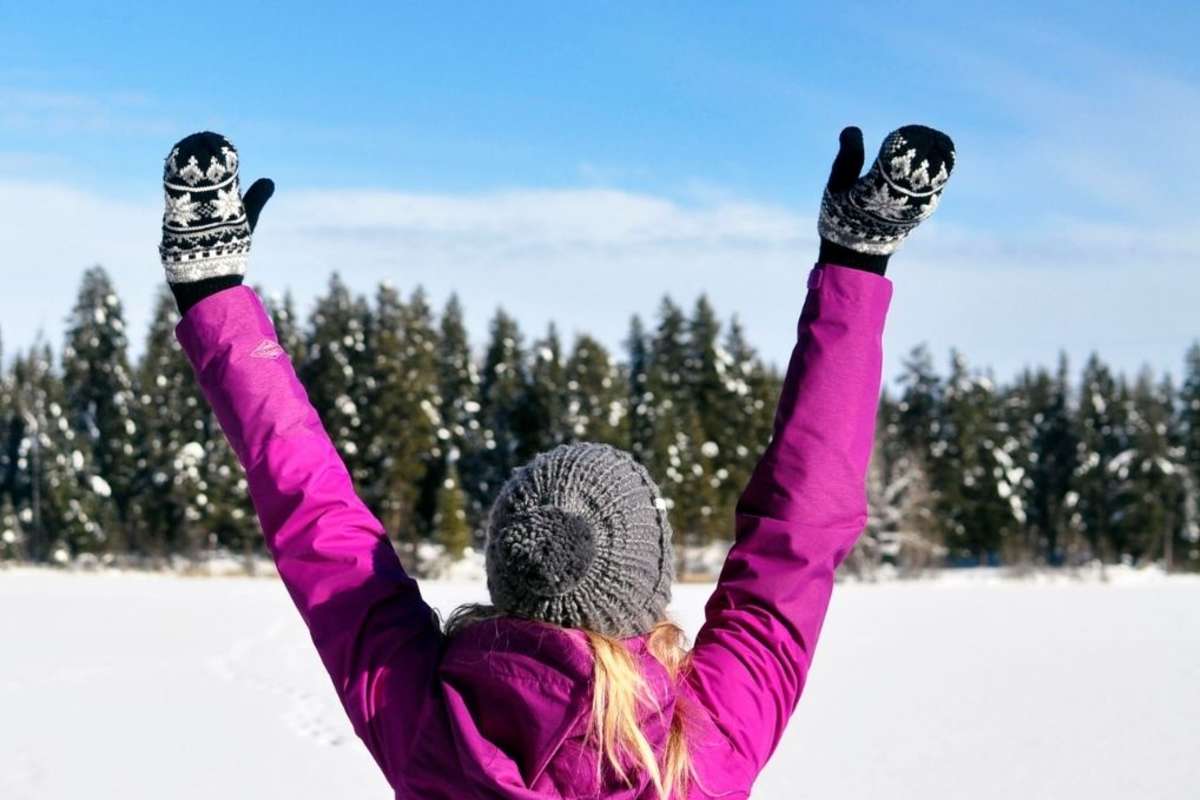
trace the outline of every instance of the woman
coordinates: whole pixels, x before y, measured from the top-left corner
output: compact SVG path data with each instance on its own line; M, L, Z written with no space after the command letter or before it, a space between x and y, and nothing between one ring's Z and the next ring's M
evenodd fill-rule
M913 228L933 212L955 160L948 136L911 125L890 134L866 176L861 131L847 127L820 207L820 258L813 270L775 420L774 434L737 506L735 539L693 647L685 650L681 633L666 617L674 569L671 530L654 480L627 453L600 444L569 444L535 457L505 484L489 517L486 559L491 606L459 609L444 630L400 564L380 524L360 501L256 294L241 284L253 229L274 185L262 179L240 196L236 150L216 133L195 134L178 143L166 160L162 260L183 316L176 333L243 467L267 543L351 720L399 798L538 800L557 798L744 798L777 744L799 699L831 593L835 571L865 525L865 478L880 386L882 331L892 289L884 275L889 257Z

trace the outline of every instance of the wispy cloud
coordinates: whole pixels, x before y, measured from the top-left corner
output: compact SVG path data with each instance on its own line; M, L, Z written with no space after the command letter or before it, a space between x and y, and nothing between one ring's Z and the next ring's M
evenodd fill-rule
M251 280L273 291L291 288L304 308L336 269L359 291L369 291L381 279L409 289L421 283L438 303L456 290L465 302L472 331L480 338L496 305L516 313L528 335L539 335L553 319L566 331L589 331L618 348L632 312L651 316L663 293L689 304L703 290L725 315L737 313L766 357L781 364L788 355L816 243L811 214L749 201L686 204L647 194L598 189L557 190L523 189L469 195L346 190L283 193L265 209L252 257ZM889 375L910 346L927 340L938 353L957 345L975 362L994 365L1003 376L1027 363L1047 363L1063 347L1078 360L1094 348L1130 370L1146 360L1160 368L1175 368L1194 326L1192 310L1200 304L1200 285L1193 272L1200 250L1196 234L1067 221L1052 236L1016 237L933 221L894 261L897 295L888 337ZM13 267L0 306L5 339L10 346L27 344L40 326L56 341L81 269L99 261L112 270L127 306L132 335L139 348L153 294L161 279L155 251L160 211L156 197L129 203L59 184L0 182L0 247Z
M154 109L151 98L138 92L110 92L93 94L74 92L18 88L0 85L0 130L12 133L57 135L80 133L115 135L139 135L170 136L177 128Z
M985 99L994 113L1005 119L992 130L984 125L965 136L964 168L974 174L973 192L991 194L998 203L1023 204L1043 228L1053 227L1062 214L1080 214L1108 220L1190 222L1200 198L1200 151L1191 144L1200 139L1200 84L1146 58L1083 40L1069 30L1045 28L1031 32L1026 28L1009 34L1013 47L1004 50L948 45L937 57L955 64L947 79Z

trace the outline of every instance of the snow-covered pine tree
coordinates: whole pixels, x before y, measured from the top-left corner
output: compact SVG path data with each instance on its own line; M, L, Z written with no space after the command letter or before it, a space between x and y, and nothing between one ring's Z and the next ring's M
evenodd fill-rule
M570 434L568 423L567 380L560 336L554 323L550 323L546 335L531 346L529 380L525 397L521 405L518 424L522 446L520 457L525 460L540 452L550 449L569 440Z
M703 474L697 477L705 483L704 494L711 499L712 510L704 526L708 536L728 536L732 534L734 509L742 485L729 469L737 464L737 448L740 443L738 425L746 414L737 391L740 386L733 358L720 342L721 325L706 295L702 294L697 300L688 323L688 339L687 382L702 438L700 443Z
M1077 464L1066 506L1072 510L1072 525L1086 541L1090 557L1110 562L1120 555L1117 530L1120 518L1119 479L1111 465L1126 449L1124 409L1120 399L1118 383L1109 369L1096 354L1092 354L1085 364L1081 379L1077 413Z
M1180 409L1180 426L1185 454L1185 459L1196 481L1200 481L1200 341L1192 344L1186 352L1182 384L1179 391Z
M0 561L18 561L26 559L24 530L19 521L10 496L5 493L0 495Z
M385 283L377 289L373 322L366 347L372 358L364 427L369 435L364 451L366 475L360 490L393 538L413 545L429 531L430 518L421 515L420 503L429 475L440 455L437 433L441 420L437 406L439 377L433 316L423 291L415 290L409 303L404 303L398 291Z
M666 473L669 485L673 487L670 495L672 520L686 543L703 546L728 535L728 521L721 513L720 483L716 475L720 469L714 461L720 453L704 433L698 412L693 408L688 408L674 422L680 426L675 430L673 439L667 446L667 464Z
M1158 384L1147 367L1139 375L1128 396L1126 417L1129 435L1129 447L1108 465L1120 482L1121 522L1121 553L1130 555L1136 562L1159 561L1168 569L1175 567L1175 554L1183 543L1185 501L1184 455L1177 429L1174 403L1176 391L1168 375Z
M485 356L480 385L480 417L483 429L483 450L480 455L482 470L480 488L484 494L484 506L489 508L497 493L514 468L520 465L527 449L521 439L521 408L526 396L528 381L521 334L517 322L502 309L498 309L490 327L490 337Z
M440 412L441 396L441 370L438 350L439 336L433 310L423 289L419 286L412 294L406 307L405 362L411 390L418 398L417 405L420 415L412 433L410 447L417 455L419 466L415 529L424 535L430 531L436 507L436 488L441 475L441 464L446 456L438 430L445 424Z
M117 524L109 531L108 546L112 550L124 549L132 543L131 512L141 435L136 422L136 398L127 353L127 336L121 303L106 271L97 265L84 273L75 305L68 319L65 345L62 355L66 408L71 424L85 438L98 473L109 485L112 494L105 501L112 504Z
M300 365L300 376L310 398L357 485L367 479L364 462L365 443L369 436L364 429L363 412L365 408L371 364L366 345L367 330L370 324L370 310L363 298L354 298L338 274L334 273L330 278L327 293L318 299L310 320L304 360Z
M157 297L143 355L138 367L139 417L144 434L139 471L136 523L139 551L156 559L173 553L195 558L207 549L222 548L234 553L248 555L261 549L261 539L249 500L243 471L197 385L191 367L173 335L179 317L173 295L164 287Z
M138 552L156 559L174 553L194 555L206 539L197 524L203 513L193 505L204 493L200 486L200 460L193 451L202 450L206 432L207 407L199 393L192 371L173 334L179 318L174 299L165 285L157 296L142 358L138 367L139 415L144 436L140 455L135 540Z
M1012 384L995 388L998 417L997 432L1000 444L995 454L1001 466L996 474L998 491L1008 500L1016 522L1004 540L1004 558L1007 563L1029 568L1035 564L1046 563L1050 558L1051 540L1044 529L1030 524L1030 503L1034 493L1033 469L1039 462L1039 454L1035 451L1041 415L1040 409L1048 405L1053 391L1051 378L1045 368L1031 369L1026 367Z
M659 321L649 351L646 384L647 421L652 432L647 468L659 483L669 510L676 537L681 544L706 544L714 537L720 525L716 491L710 482L716 469L712 460L719 454L707 440L695 403L689 374L693 363L687 320L682 311L670 298L664 298L660 306Z
M205 515L202 523L208 531L208 546L224 548L232 553L249 557L262 551L264 546L253 507L249 500L248 487L244 471L227 441L214 414L207 415L207 436L204 443L204 453Z
M37 343L27 354L16 359L13 367L16 471L12 487L12 501L26 541L26 551L32 560L64 562L77 555L110 551L110 528L115 525L110 486L93 466L91 442L70 423L63 384L53 367L53 355L47 343Z
M442 545L446 554L455 559L460 558L468 546L472 546L472 530L467 517L465 505L467 501L461 485L455 460L450 460L436 496L436 509L433 519L434 537L436 542Z
M896 420L898 441L906 446L919 457L927 460L939 432L942 383L934 367L932 356L924 343L913 348L903 362L902 371L897 381L900 391L898 404L899 414Z
M1179 418L1178 425L1186 470L1184 477L1185 492L1184 511L1184 551L1181 559L1190 562L1194 566L1200 566L1200 342L1194 342L1186 352L1183 379L1179 395Z
M728 425L726 388L724 378L728 364L723 352L718 352L718 342L721 331L717 315L706 295L701 294L697 299L690 317L687 322L685 373L686 383L704 435L708 441L715 441L719 438L727 438Z
M840 569L865 579L874 579L888 552L887 548L894 535L896 508L889 495L889 466L886 454L888 449L886 439L882 434L883 418L895 409L885 391L882 396L877 425L877 434L874 440L866 478L867 502L867 521L862 533Z
M2 344L0 339L0 560L20 560L26 558L24 531L18 520L12 501L12 483L15 463L10 435L14 421L14 409L11 374L6 368Z
M731 513L758 459L772 437L775 411L783 381L776 371L767 367L748 342L740 322L735 316L730 323L718 363L722 365L721 376L724 391L721 400L727 424L724 432L717 431L715 438L720 447L717 476L725 520L731 524ZM728 524L724 534L732 535L732 525Z
M931 445L930 472L937 494L938 521L944 527L945 541L952 557L960 561L995 563L1002 556L1010 536L1024 523L1024 511L1012 488L1023 476L1009 454L1009 439L998 398L992 382L987 376L971 374L961 353L951 352L951 368L943 392L935 438Z
M868 521L864 534L848 562L850 568L861 575L870 576L881 564L892 564L902 575L911 576L936 565L944 550L936 537L938 528L933 521L933 506L923 459L901 440L899 421L901 413L900 404L885 387L881 397L875 442L867 479Z
M1025 377L1008 395L1019 402L1009 404L1013 415L1009 423L1020 442L1021 463L1027 474L1019 487L1027 513L1027 528L1032 555L1045 564L1058 565L1068 560L1077 560L1078 542L1073 542L1068 509L1066 504L1077 464L1078 446L1071 405L1068 362L1065 353L1060 355L1058 366L1054 374L1043 368Z
M951 526L936 513L939 502L933 475L935 455L943 452L943 445L933 446L941 431L942 382L936 371L928 348L922 344L913 348L905 359L897 382L899 392L894 402L889 394L884 395L877 429L880 440L881 471L877 476L875 511L887 533L881 546L892 551L890 557L904 574L915 573L929 566L946 553L945 539Z
M441 424L436 433L439 443L439 470L432 476L434 484L441 487L449 469L449 460L452 453L457 457L455 466L459 474L459 482L465 493L467 518L472 531L480 529L486 509L485 471L482 457L484 436L480 420L480 377L472 357L461 304L457 296L452 294L445 306L440 319L437 355L438 383L439 391L438 408Z
M6 369L1 336L0 339L0 553L11 552L21 533L11 503L12 457L9 438L12 422L13 408L11 386L11 373ZM9 513L12 519L6 523L5 508Z
M576 339L565 367L566 391L566 422L569 438L574 441L593 441L605 443L624 449L628 446L628 395L619 369L601 343L587 334L580 334Z
M624 343L627 351L628 435L627 448L638 461L650 467L655 464L654 445L653 397L648 386L650 363L650 345L643 323L636 313L631 319L629 332Z

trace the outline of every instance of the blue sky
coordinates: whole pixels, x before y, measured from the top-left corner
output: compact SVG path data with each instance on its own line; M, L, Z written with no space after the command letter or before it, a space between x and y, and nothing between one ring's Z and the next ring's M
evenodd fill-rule
M39 328L55 343L81 270L97 260L114 272L138 347L155 284L160 162L173 140L203 127L229 134L242 151L243 181L269 174L280 186L255 239L251 278L272 290L291 287L304 308L333 268L364 292L384 278L405 289L421 282L438 302L459 290L477 336L497 304L513 310L533 336L551 319L618 344L632 312L650 313L665 290L686 303L705 290L723 315L737 313L767 358L785 361L815 244L815 209L841 126L858 123L875 146L890 128L912 121L939 126L956 138L960 164L937 217L892 261L897 293L887 343L890 375L909 346L926 340L940 356L952 345L1004 376L1026 363L1050 363L1062 347L1078 362L1093 348L1124 368L1176 369L1187 343L1200 333L1193 310L1200 301L1200 239L1194 219L1200 204L1200 59L1194 53L1200 10L1183 3L1046 3L480 3L434 4L362 3L332 12L327 4L168 8L161 4L0 4L0 238L9 290L0 296L0 326L9 349L28 343Z

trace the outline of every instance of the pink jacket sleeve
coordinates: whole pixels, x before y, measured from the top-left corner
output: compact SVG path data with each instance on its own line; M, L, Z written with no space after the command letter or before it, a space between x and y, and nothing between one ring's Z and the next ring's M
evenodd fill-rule
M872 445L881 379L881 338L893 286L882 276L842 267L819 265L813 269L793 351L775 417L773 437L740 498L736 512L736 536L714 592L706 606L706 622L697 636L688 686L698 702L706 708L738 757L736 769L747 790L777 745L800 696L831 595L835 569L851 549L866 522L865 476Z
M382 527L356 495L346 469L310 403L257 295L246 286L213 294L190 309L176 329L177 336L193 366L202 389L247 474L249 492L282 580L301 614L356 731L393 784L414 733L413 720L431 691L441 634L430 607L423 601L415 581L405 573Z

